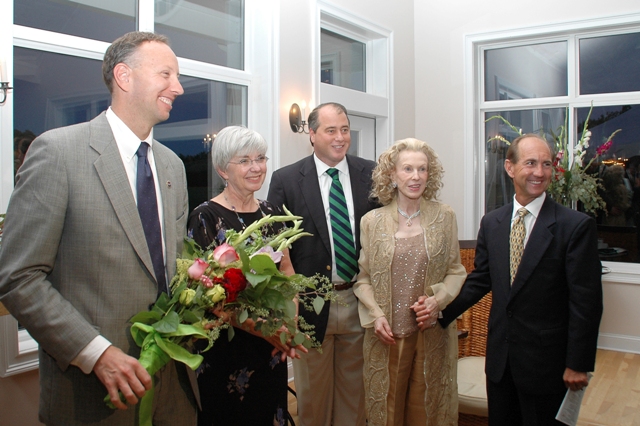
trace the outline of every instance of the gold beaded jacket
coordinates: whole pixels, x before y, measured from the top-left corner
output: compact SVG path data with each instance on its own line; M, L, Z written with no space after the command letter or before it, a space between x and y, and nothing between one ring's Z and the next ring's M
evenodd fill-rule
M394 254L395 243L394 236L398 228L397 204L395 200L388 205L368 212L361 220L361 250L359 262L360 271L354 291L359 300L359 314L362 325L365 329L364 356L364 374L368 426L385 426L387 421L386 402L389 385L389 347L378 340L373 327L376 317L385 316L391 326L392 321L391 278L391 265ZM422 199L420 207L420 226L424 229L425 245L429 259L424 286L424 295L434 295L441 311L458 295L466 277L466 271L461 263L455 214L449 206L435 201ZM454 323L444 330L439 324L424 331L425 358L424 373L427 389L425 405L427 413L427 425L457 425L458 408L457 391L457 330Z

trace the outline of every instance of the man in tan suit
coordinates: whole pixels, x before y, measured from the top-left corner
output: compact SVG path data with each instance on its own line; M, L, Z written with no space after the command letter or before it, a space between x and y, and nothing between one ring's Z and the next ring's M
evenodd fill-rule
M173 101L184 92L178 80L178 62L165 37L151 33L132 32L116 40L105 53L102 74L112 95L112 106L92 121L46 132L33 142L18 175L7 213L0 257L0 300L40 344L40 420L49 425L134 425L138 410L126 406L135 404L151 387L152 379L137 360L139 349L131 338L128 321L134 314L149 307L165 287L158 284L169 280L175 272L175 259L181 250L188 207L184 165L174 153L153 139L152 128L169 117ZM171 362L157 373L153 407L154 425L194 425L196 420L195 395L184 367ZM160 261L154 262L138 209L139 199L136 190L138 152L142 142L147 144L148 171L152 174L159 228ZM108 393L119 411L105 407L103 398ZM127 404L119 401L118 390L124 395Z

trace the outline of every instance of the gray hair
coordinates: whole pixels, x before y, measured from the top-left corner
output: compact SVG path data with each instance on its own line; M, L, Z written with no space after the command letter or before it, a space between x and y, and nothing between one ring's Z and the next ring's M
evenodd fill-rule
M256 152L260 155L266 154L267 148L267 144L265 140L259 133L241 126L228 126L219 131L212 145L211 151L212 165L216 171L220 170L226 172L227 167L231 159L236 156L244 156Z
M115 40L108 48L104 56L102 66L103 79L111 94L113 91L113 71L115 66L120 63L124 63L132 67L136 65L132 62L132 58L139 46L144 43L153 41L163 43L169 45L169 41L166 36L149 32L134 31L126 34Z

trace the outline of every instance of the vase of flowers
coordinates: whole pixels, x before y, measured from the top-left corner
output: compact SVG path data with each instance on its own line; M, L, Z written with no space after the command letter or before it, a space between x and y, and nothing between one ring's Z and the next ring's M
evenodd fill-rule
M549 130L554 140L556 154L554 159L552 179L546 192L556 201L568 207L574 207L578 202L582 203L584 211L596 214L598 210L605 209L606 205L599 193L598 189L603 189L600 178L590 170L595 161L606 153L613 143L612 139L621 129L615 131L597 148L594 156L585 163L585 157L590 143L591 133L587 128L593 107L592 105L588 115L584 123L581 137L571 151L568 140L568 112L565 116L565 123L555 131ZM521 129L514 126L501 116L493 116L485 120L499 119L520 135L524 134ZM489 139L488 143L498 139L508 145L511 143L502 136L498 135Z

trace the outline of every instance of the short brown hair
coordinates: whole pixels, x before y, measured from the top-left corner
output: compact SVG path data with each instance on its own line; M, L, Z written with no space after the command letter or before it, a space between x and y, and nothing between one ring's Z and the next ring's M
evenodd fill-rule
M546 143L549 148L552 159L555 155L554 150L551 145L547 142L545 138L539 134L527 133L519 136L511 142L507 151L506 155L506 159L510 161L511 163L516 164L519 159L519 145L521 141L527 138L534 138L542 141Z
M131 66L134 66L130 62L132 57L139 46L144 43L153 41L163 43L169 45L169 41L166 36L149 32L134 31L126 34L115 40L109 47L105 53L102 66L103 79L111 94L113 91L113 71L115 66L119 63L126 63Z

